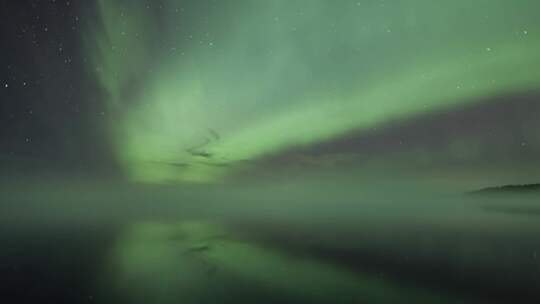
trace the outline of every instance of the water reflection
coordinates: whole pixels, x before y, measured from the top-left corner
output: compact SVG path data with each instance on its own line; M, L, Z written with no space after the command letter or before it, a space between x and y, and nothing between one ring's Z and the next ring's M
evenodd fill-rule
M104 285L118 289L129 303L176 303L180 300L186 303L227 303L240 302L274 303L278 301L313 303L396 303L406 299L416 303L460 303L456 299L411 285L405 286L378 276L352 272L331 262L288 254L286 250L281 250L243 240L221 225L204 221L189 221L176 223L150 222L134 224L124 231L113 249L104 279L110 283Z
M26 187L2 189L7 198L0 207L0 267L1 291L14 303L54 302L59 303L478 303L526 303L540 299L540 237L540 222L533 212L538 204L537 196L476 196L405 193L392 192L376 195L349 185L320 187L309 185L302 187L305 191L276 187L235 189L231 187L200 188L154 187L115 184L109 185L58 187L53 185L28 191Z

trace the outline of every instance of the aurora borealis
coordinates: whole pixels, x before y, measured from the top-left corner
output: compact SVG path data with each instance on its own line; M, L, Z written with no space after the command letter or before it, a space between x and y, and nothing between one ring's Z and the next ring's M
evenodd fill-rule
M0 0L0 147L0 303L113 303L117 304L180 303L368 303L472 304L540 303L540 191L540 1L534 0L83 0Z
M492 96L533 91L539 87L539 25L535 12L538 4L530 1L454 1L450 3L367 1L237 1L230 2L200 1L193 3L179 1L99 1L99 12L102 22L87 30L88 50L96 67L95 73L109 96L110 130L117 157L133 178L149 181L210 181L221 178L250 161L338 138L350 132L361 132L379 127L398 119L413 119L420 115L455 109Z

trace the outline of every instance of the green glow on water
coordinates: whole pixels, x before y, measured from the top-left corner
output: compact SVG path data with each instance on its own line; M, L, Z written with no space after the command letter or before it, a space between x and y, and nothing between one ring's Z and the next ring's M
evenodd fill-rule
M417 303L460 303L451 297L414 287L398 285L391 281L374 275L356 274L333 264L308 258L290 255L278 250L237 239L225 228L215 224L197 221L193 222L167 223L149 222L136 224L127 229L116 245L110 260L107 280L113 283L108 288L114 287L123 292L131 303L144 303L150 299L164 303L176 303L180 300L189 303L213 303L217 298L226 302L239 300L235 296L241 296L241 300L249 300L252 294L259 303L272 303L272 298L260 298L267 292L273 295L308 303L326 303L333 301L340 303L349 303L359 301L370 303L396 303L406 298Z

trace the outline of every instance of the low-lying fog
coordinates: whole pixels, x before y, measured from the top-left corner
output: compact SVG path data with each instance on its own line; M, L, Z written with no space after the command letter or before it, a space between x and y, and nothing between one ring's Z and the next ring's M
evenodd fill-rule
M0 213L0 268L5 290L22 304L37 295L48 300L68 299L73 303L221 303L228 302L286 303L513 303L540 299L540 237L540 207L537 195L473 195L404 182L362 183L332 179L312 181L302 180L237 184L175 186L130 184L126 182L50 179L39 181L12 180L2 182Z

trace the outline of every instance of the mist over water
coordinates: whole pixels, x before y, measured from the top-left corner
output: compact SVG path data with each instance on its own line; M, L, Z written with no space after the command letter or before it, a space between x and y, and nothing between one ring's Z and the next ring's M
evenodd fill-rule
M539 298L537 287L540 281L538 255L540 222L532 211L539 207L537 195L478 196L439 190L424 191L418 186L399 187L390 182L357 185L334 179L292 181L218 185L143 185L110 180L48 180L28 192L28 182L20 181L2 189L5 200L1 210L2 242L7 245L1 252L4 273L13 278L4 289L23 302L36 296L80 303L94 302L103 303L176 303L180 300L192 303L238 302L287 303L349 303L357 301L372 303L401 303L405 299L418 303L511 303ZM65 294L65 286L72 286L73 294Z
M540 191L540 120L540 2L536 0L410 0L406 1L374 0L138 0L52 1L0 1L0 97L0 303L206 303L540 303Z

